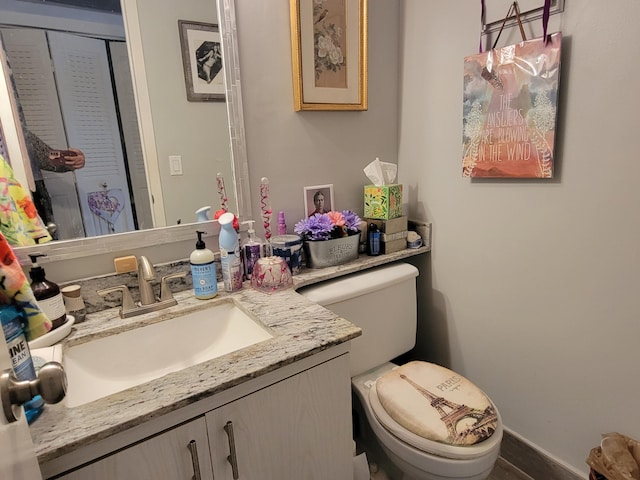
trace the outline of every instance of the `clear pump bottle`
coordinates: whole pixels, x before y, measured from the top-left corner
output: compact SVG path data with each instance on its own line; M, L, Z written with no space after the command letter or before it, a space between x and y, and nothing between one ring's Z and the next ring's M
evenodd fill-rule
M253 226L256 221L250 220L249 222L248 234L248 238L243 242L241 251L244 267L245 279L251 279L251 277L255 263L260 258L264 257L264 241L256 236Z

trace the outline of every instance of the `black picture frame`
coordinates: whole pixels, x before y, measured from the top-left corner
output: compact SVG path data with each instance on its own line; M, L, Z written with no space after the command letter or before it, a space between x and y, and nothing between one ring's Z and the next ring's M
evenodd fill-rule
M211 101L225 101L224 68L223 63L220 32L217 24L212 24L182 20L178 20L182 56L187 96L187 100L192 102Z

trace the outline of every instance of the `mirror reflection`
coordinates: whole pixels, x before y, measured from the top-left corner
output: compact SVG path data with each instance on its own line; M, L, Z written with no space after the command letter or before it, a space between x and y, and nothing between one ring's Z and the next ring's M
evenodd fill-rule
M196 209L210 205L215 212L220 202L216 188L216 173L222 173L230 210L237 211L226 102L187 102L177 20L184 19L218 23L214 1L191 1L158 9L154 0L124 0L122 13L114 1L107 2L106 11L98 8L98 0L91 0L91 8L79 8L47 1L47 5L20 0L6 0L0 8L1 18L0 32L13 73L16 91L22 110L27 148L40 141L62 154L49 155L33 167L34 186L39 186L33 197L44 199L41 216L57 226L56 238L63 239L96 236L196 221ZM51 198L50 209L46 211L46 199Z

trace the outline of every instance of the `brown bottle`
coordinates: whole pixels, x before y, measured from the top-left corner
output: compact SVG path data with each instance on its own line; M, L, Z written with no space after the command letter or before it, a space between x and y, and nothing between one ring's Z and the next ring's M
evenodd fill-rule
M58 285L46 279L44 269L38 265L36 261L38 257L45 256L44 254L35 253L29 255L32 262L32 267L29 273L31 280L31 287L38 305L52 323L52 330L57 328L65 323L66 319L66 313L63 296Z

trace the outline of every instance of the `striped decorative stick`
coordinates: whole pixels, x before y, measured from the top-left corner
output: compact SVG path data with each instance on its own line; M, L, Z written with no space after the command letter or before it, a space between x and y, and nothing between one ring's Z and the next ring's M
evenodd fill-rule
M260 187L260 195L261 209L265 234L265 238L270 245L271 231L270 225L272 212L271 208L269 194L269 181L267 177L262 177Z
M221 208L224 212L228 212L227 200L228 202L228 197L227 197L223 178L222 173L217 173L216 179L218 192L220 199Z

